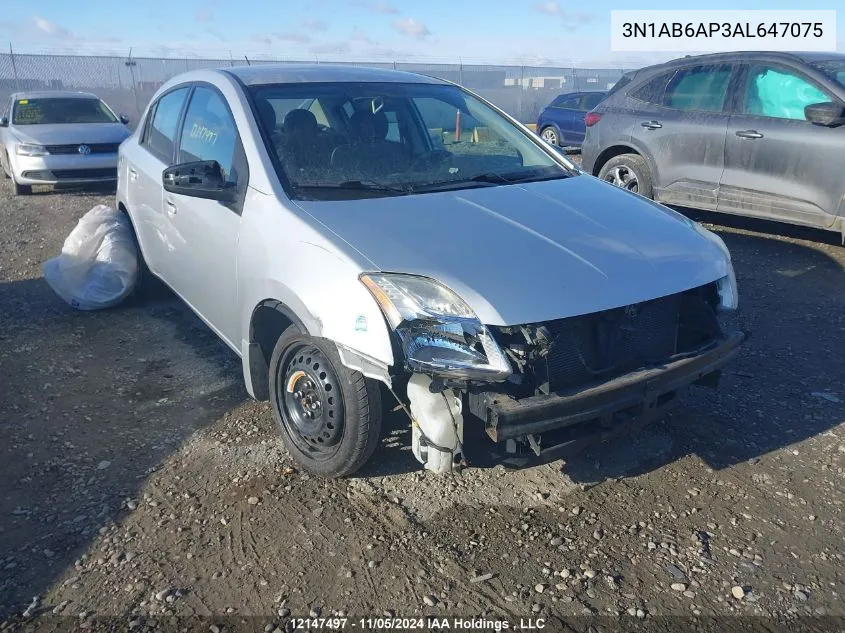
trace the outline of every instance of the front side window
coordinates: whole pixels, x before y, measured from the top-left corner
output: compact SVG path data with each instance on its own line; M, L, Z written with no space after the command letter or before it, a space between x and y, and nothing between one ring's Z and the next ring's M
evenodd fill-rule
M833 101L833 98L807 79L792 71L763 65L756 65L749 68L746 77L742 111L746 114L776 118L796 120L806 120L804 109L809 105Z
M193 93L185 115L177 161L179 164L198 161L215 161L220 165L227 182L237 183L237 171L234 167L236 150L238 139L234 121L221 95L213 89L198 86Z
M258 113L268 113L259 117L272 152L276 155L283 180L291 186L293 196L311 199L340 199L377 195L403 195L432 191L507 184L575 175L557 162L533 140L490 107L456 86L435 84L357 83L339 83L260 85L250 88ZM319 118L315 113L314 103L319 103Z
M13 106L12 124L17 125L111 123L116 123L118 120L109 108L101 100L93 98L65 97L51 97L49 98L23 98L16 101Z
M810 65L814 68L819 71L832 81L836 82L840 86L845 90L845 60L825 60L811 63Z
M153 107L152 114L142 144L154 154L165 162L170 163L173 153L179 119L188 91L188 87L175 90L162 96Z
M663 104L668 107L683 110L711 112L721 112L724 106L726 95L732 72L731 65L705 65L677 70L667 86Z

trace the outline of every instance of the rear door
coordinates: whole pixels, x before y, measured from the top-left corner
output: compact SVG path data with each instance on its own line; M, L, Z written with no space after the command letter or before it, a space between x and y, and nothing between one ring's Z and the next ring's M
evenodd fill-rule
M164 192L164 205L169 221L173 252L172 287L217 333L237 349L239 345L239 313L236 259L243 199L248 183L248 171L244 153L232 114L223 95L211 85L201 84L194 88L187 107L179 136L176 164L214 160L220 164L227 181L237 185L240 191L240 202L231 204L168 192Z
M578 94L562 98L558 104L550 108L554 120L559 128L561 137L558 143L562 146L567 145L580 145L583 141L584 137L583 122L583 113L581 109L582 96ZM579 126L579 118L581 122Z
M181 87L165 93L151 106L147 121L136 144L123 153L126 164L120 167L126 170L122 176L127 179L126 199L146 263L153 272L164 279L166 283L171 284L170 274L173 251L173 243L168 231L169 225L163 207L163 195L162 172L172 162L179 121L189 91L189 87Z
M771 63L757 63L743 66L737 96L736 113L730 117L726 143L725 168L721 181L718 211L763 217L814 226L828 227L834 223L845 189L845 180L842 175L845 162L845 126L827 127L807 122L804 112L805 106L824 102L842 103L838 98L799 69Z
M655 199L662 202L705 209L715 209L719 184L724 164L725 140L729 115L726 111L726 96L734 76L735 66L728 64L702 64L675 69L661 74L629 93L630 99L640 102L637 111L637 119L632 128L632 142L644 155L652 168Z

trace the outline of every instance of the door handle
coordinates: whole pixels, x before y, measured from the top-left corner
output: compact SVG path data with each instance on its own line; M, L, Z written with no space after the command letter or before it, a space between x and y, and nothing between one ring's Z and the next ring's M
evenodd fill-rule
M128 170L130 177L130 179L134 181L135 180L137 179L138 175L137 171L133 168L129 167Z
M176 214L177 212L177 208L175 204L170 200L165 200L165 204L167 213L172 216Z
M651 121L645 121L641 123L641 126L647 129L653 130L662 128L662 124L657 121L653 120Z
M763 138L763 134L758 132L755 130L741 130L735 132L736 136L742 138L752 139L756 139Z

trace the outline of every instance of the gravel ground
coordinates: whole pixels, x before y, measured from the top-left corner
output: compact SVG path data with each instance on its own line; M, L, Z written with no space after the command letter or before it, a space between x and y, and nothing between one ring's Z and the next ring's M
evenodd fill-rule
M13 628L32 615L42 624L68 617L83 627L99 616L118 616L125 627L159 622L158 615L202 616L205 631L252 622L260 630L290 627L291 616L481 616L518 626L520 618L545 618L547 630L559 630L559 619L585 615L625 616L632 622L655 623L668 616L761 616L780 620L809 615L843 615L843 499L845 364L838 346L845 329L844 252L836 236L771 224L734 221L716 228L734 253L742 306L734 320L754 333L716 392L697 388L663 421L570 460L519 471L473 468L452 477L420 472L408 448L409 430L399 416L391 417L373 464L359 477L332 482L310 477L294 468L280 441L267 404L249 401L242 384L238 359L171 295L96 313L74 313L54 295L41 277L40 264L56 253L78 218L97 203L112 203L110 192L44 192L18 199L0 185L0 527L0 621Z

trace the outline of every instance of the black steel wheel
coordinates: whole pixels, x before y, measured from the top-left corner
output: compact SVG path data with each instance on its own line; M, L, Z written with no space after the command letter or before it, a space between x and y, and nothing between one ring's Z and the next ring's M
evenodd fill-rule
M283 390L281 397L284 407L282 419L286 433L300 450L310 454L315 460L324 460L336 452L343 436L344 420L344 411L339 382L328 360L316 347L303 344L291 346L286 352L279 367L283 374L277 381L277 387Z
M269 367L269 386L271 403L286 446L294 460L309 472L328 477L340 477L354 473L370 458L379 440L381 425L381 399L378 383L342 365L335 346L328 340L308 337L295 326L291 326L281 335L274 348Z

